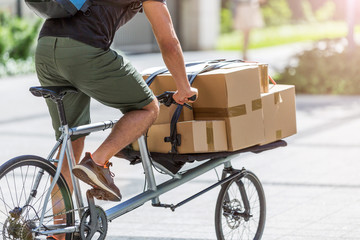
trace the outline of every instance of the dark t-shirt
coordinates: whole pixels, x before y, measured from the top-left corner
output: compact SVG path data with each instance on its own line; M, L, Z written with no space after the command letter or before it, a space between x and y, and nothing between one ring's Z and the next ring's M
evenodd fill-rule
M92 46L104 49L108 49L112 43L116 31L123 25L136 15L140 11L142 10L142 3L149 0L95 0L89 10L85 13L79 11L77 14L69 18L51 19L46 20L40 32L39 38L46 36L61 37L68 37ZM166 0L150 0L153 1L166 2Z

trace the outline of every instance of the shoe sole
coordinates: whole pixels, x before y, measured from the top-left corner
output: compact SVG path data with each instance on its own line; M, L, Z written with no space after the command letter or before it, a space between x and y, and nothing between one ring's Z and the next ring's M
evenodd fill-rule
M98 188L94 188L90 190L89 190L91 195L97 199L99 200L106 201L118 201L118 198L114 199L113 194L109 194L108 192L102 189Z
M108 200L115 201L121 201L121 195L120 197L113 191L104 184L97 178L96 174L92 172L92 171L85 167L80 165L78 165L74 167L73 171L72 171L75 176L84 182L90 185L95 188L99 188L103 190L107 193L108 193L106 196Z

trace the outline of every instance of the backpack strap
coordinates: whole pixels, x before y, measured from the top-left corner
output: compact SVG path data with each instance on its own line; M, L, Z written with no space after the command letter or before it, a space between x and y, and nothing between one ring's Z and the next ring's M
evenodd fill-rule
M87 0L79 10L80 11L84 13L85 13L92 4L92 0Z

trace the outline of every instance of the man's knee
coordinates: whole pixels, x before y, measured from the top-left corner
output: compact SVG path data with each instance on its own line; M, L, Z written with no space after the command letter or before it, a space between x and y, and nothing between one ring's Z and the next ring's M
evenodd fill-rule
M143 108L143 110L145 110L149 112L149 118L153 119L154 122L157 118L159 114L160 110L159 105L157 99L154 99L154 100Z

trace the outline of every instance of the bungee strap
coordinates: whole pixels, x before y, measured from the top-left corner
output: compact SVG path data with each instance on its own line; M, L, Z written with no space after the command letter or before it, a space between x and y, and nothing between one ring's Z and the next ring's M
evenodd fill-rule
M178 105L172 117L170 125L170 136L164 138L165 143L166 142L170 142L172 147L169 153L174 153L174 154L178 153L177 148L177 147L181 145L181 135L177 133L177 123L181 114L181 112L184 106L182 105ZM199 74L207 72L218 69L235 62L244 62L241 60L232 60L226 61L224 60L219 62L215 62L215 64L211 64L207 65L202 69L196 72L189 74L188 77L190 85L192 85L195 79Z

